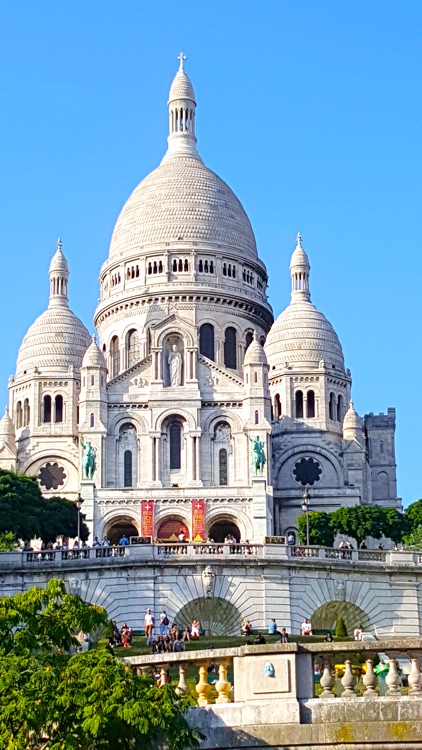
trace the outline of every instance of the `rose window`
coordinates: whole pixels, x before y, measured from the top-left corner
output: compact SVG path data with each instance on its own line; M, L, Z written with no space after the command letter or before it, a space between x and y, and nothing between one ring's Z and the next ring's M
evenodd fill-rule
M308 458L302 458L295 463L295 468L292 470L296 481L303 486L311 486L320 480L322 469L320 463L316 460L310 457Z
M66 479L65 469L56 462L53 463L49 462L42 466L39 472L38 479L42 488L46 490L57 490L62 485L63 485Z

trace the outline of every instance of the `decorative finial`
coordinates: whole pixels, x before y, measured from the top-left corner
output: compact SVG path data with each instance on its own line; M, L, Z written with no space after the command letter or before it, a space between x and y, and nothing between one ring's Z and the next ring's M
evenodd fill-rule
M185 56L183 52L180 52L177 59L180 61L180 65L179 70L184 71L184 61L187 59L186 54Z
M302 238L300 232L298 232L297 237L297 242L298 246L302 247Z
M96 335L97 334L93 333L91 339L92 337L92 343L96 344Z
M253 335L253 340L256 341L258 340L257 333L257 332L254 328Z
M7 405L5 408L5 412L4 416L7 417L9 417L9 409Z
M60 237L58 237L57 244L57 250L62 250L62 241Z

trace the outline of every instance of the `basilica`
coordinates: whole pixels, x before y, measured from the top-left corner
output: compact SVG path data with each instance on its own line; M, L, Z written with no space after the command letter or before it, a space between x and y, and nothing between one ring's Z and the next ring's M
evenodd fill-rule
M168 149L159 166L140 182L121 210L112 235L108 256L100 270L100 297L94 320L96 334L92 336L70 307L69 270L60 239L49 267L49 299L47 309L34 321L21 343L14 376L9 379L9 406L0 423L0 467L34 475L46 496L60 496L81 502L91 535L117 542L122 534L173 541L182 531L187 539L223 541L229 534L238 540L262 543L267 536L295 535L305 492L309 509L331 511L343 506L370 504L402 508L397 494L394 439L395 410L359 417L351 399L351 372L345 366L341 344L332 325L311 302L310 261L299 234L291 258L282 249L279 284L291 284L291 302L275 321L267 294L268 272L258 253L254 233L245 210L227 184L205 165L197 149L195 93L180 54L180 65L170 89L168 100ZM256 461L256 445L261 448L261 462Z

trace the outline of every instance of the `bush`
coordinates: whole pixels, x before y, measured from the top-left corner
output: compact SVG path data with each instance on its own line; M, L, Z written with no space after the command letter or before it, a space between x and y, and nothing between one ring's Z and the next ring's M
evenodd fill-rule
M346 626L342 617L339 617L336 624L335 630L335 634L337 638L344 638L348 636L348 634Z

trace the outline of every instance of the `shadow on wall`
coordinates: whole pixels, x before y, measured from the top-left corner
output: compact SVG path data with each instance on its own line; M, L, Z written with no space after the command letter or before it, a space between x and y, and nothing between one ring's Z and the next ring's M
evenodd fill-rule
M237 608L230 602L219 597L212 597L208 598L202 597L194 600L188 603L180 610L175 618L177 624L182 626L191 625L194 619L199 620L203 629L207 635L239 635L241 626L242 618Z

